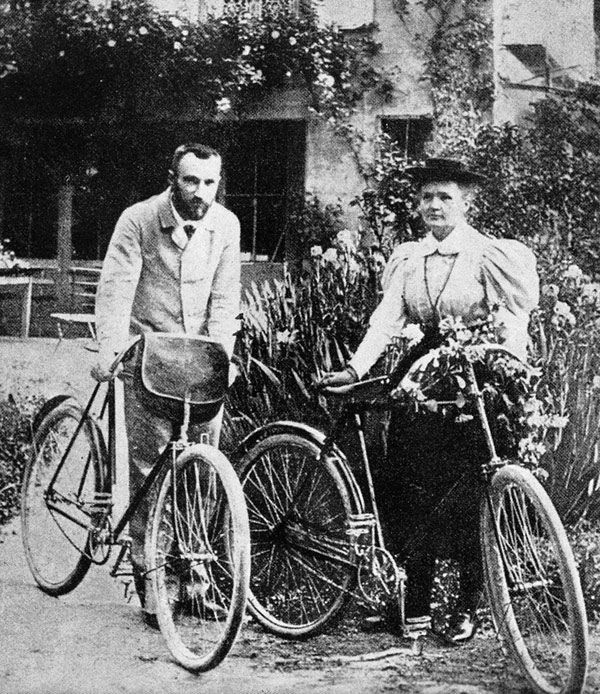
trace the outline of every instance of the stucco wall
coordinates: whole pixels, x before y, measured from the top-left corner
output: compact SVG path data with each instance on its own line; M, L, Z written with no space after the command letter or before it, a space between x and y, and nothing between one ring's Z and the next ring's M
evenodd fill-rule
M391 0L373 0L373 17L377 28L372 37L381 45L381 50L374 60L375 66L391 75L395 87L391 100L386 103L377 95L365 95L353 119L353 124L366 138L360 149L360 160L366 164L373 161L376 149L376 138L380 131L380 118L392 116L415 116L431 114L432 107L427 84L423 79L423 53L421 45L413 38L416 33L426 34L429 21L418 2L413 1L410 15L403 22L394 9ZM306 174L306 189L315 192L324 203L340 201L346 210L349 226L354 227L358 224L357 207L349 208L349 202L365 188L365 183L353 154L343 138L335 136L329 127L318 122L311 124L308 132Z

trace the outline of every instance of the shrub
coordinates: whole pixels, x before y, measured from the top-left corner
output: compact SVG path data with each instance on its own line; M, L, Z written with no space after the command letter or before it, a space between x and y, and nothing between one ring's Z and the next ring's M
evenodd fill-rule
M10 395L7 400L0 402L0 524L8 521L18 512L20 504L20 490L22 473L30 453L33 414L40 405L40 401L37 397L18 402Z

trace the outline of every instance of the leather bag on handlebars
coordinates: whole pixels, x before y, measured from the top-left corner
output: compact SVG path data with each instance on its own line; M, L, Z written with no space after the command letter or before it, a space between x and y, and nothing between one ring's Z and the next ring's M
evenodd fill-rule
M138 347L134 372L134 386L141 401L149 410L167 419L180 422L183 417L183 404L187 395L191 404L190 418L194 423L207 422L216 415L225 397L228 385L229 361L225 350L221 344L204 337L170 333L144 333Z

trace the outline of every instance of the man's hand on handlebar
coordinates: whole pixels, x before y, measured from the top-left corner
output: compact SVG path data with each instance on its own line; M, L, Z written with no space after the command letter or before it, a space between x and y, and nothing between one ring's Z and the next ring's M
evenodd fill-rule
M357 382L359 379L358 375L353 367L349 366L341 371L328 373L323 375L318 384L319 388L346 386Z
M115 378L122 370L122 365L120 362L113 370L113 367L116 355L113 351L102 353L101 351L98 355L98 360L91 370L91 375L96 381L101 382L109 381Z

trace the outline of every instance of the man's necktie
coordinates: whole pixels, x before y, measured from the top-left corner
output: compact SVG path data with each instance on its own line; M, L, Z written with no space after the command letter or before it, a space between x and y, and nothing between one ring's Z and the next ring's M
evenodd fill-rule
M194 225L189 224L185 224L183 228L189 240L190 239L194 233L196 229Z

